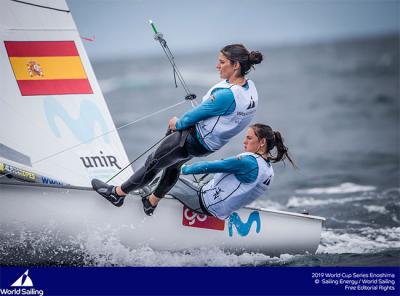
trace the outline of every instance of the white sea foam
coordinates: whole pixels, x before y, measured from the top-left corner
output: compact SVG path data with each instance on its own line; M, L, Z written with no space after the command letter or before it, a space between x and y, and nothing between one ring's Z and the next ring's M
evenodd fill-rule
M329 220L332 221L348 225L350 224L355 225L373 225L372 223L364 222L356 220L346 220L338 219L334 217L330 217Z
M302 189L296 190L296 193L301 194L337 194L352 193L359 192L372 191L376 189L376 187L372 186L360 185L348 182L336 186L326 187L319 187L306 189Z
M366 200L371 200L375 197L366 195L366 196L349 197L343 198L336 198L318 199L311 197L302 197L296 196L290 197L286 205L286 207L290 208L291 207L309 207L325 205L332 204L343 204L351 202Z
M400 196L400 188L398 187L396 188L390 188L385 190L382 194L387 196L389 195Z
M255 266L269 264L280 264L293 260L295 256L286 254L276 257L272 257L259 253L229 254L218 248L202 248L178 252L154 250L148 247L144 247L133 249L128 248L114 238L108 238L106 241L93 237L82 246L87 256L88 263L100 266L180 266L225 266L229 267L236 266Z
M92 229L89 234L79 237L80 245L80 249L86 254L86 264L90 265L94 264L98 266L225 266L229 267L240 266L281 265L285 264L294 260L300 255L283 254L278 257L271 257L261 253L243 253L235 254L224 251L216 247L210 248L199 248L181 251L156 250L146 246L131 248L122 243L116 234L118 231L110 228L104 229Z
M251 207L268 209L281 210L285 210L286 208L286 207L278 202L270 200L265 200L257 199L256 201L252 202L249 206Z
M366 227L357 230L357 233L351 233L350 230L346 230L328 229L322 232L321 238L321 242L317 251L317 254L327 253L330 254L357 253L357 254L378 252L390 248L400 248L400 227L387 228L381 229L375 229L370 227Z
M377 212L381 214L387 214L388 212L388 210L384 207L386 206L369 205L365 205L363 206L366 210L367 208L367 211L372 212Z

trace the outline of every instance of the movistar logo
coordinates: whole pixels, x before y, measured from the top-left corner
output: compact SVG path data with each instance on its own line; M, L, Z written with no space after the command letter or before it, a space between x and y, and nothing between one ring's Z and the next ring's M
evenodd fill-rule
M31 278L28 275L29 270L25 270L27 271L19 277L11 286L14 287L32 287L33 285Z
M251 96L251 100L249 106L248 105L247 110L254 108L255 108L255 103L252 97Z
M242 236L247 236L249 233L254 222L255 224L256 222L256 233L259 233L261 229L261 223L260 216L258 211L253 211L249 216L249 217L246 223L242 222L242 221L239 216L236 212L230 215L228 224L229 236L232 237L233 235L233 226L235 226L239 235Z
M55 136L60 137L62 136L58 124L59 120L63 121L65 125L69 128L74 135L80 142L84 142L88 141L96 136L95 131L97 125L100 127L102 134L106 133L108 130L106 122L102 114L99 110L96 104L86 99L81 101L79 108L80 112L78 118L73 118L57 100L53 97L45 97L44 102L44 110L50 128ZM107 134L102 137L106 143L110 143L109 135Z

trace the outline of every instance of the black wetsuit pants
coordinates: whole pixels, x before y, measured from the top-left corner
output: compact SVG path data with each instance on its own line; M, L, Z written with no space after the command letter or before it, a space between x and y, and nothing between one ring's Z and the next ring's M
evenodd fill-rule
M198 142L194 129L191 130L179 131L174 132L166 137L160 144L156 150L147 158L145 165L140 168L125 182L121 185L121 189L126 193L141 188L150 183L161 170L164 170L160 180L154 192L157 197L162 198L176 183L179 177L181 168L182 165L193 157L204 156L211 153L209 150L205 149L203 145Z

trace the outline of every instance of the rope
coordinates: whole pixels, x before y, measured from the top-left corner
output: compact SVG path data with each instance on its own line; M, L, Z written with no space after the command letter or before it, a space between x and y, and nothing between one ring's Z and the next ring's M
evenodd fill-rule
M174 60L174 57L171 52L165 40L163 38L162 41L160 39L160 43L162 46L162 48L168 59L173 68L174 74L175 72L178 77L178 78L182 85L187 95L191 94L190 93L190 91L179 70Z
M165 54L173 69L173 73L174 77L175 87L179 87L178 86L176 82L176 75L186 93L186 100L190 100L191 102L192 107L194 107L197 105L196 96L190 92L189 88L186 83L175 62L174 57L167 44L166 40L164 39L162 34L157 32L155 28L156 27L153 27L154 33L155 31L154 39L158 41L160 44Z
M105 182L106 183L110 182L112 180L121 173L127 168L130 166L144 155L149 151L152 149L167 137L170 134L167 134L164 136L149 148L140 155L134 160L132 161L126 166L120 170L120 171Z
M187 97L192 95L186 83L183 78L183 77L178 68L174 60L174 57L171 52L164 39L162 40L165 42L160 41L161 46L169 61L173 68L173 72L175 81L175 85L177 88L176 80L176 76L177 76L186 93ZM191 100L190 101L193 107L197 106L197 101L195 99Z
M178 103L162 109L152 113L144 116L136 120L121 126L115 129L106 132L95 137L89 139L83 142L81 142L73 146L69 147L50 155L36 161L32 162L32 164L36 164L43 161L68 151L76 148L82 145L92 141L99 138L116 131L124 128L150 117L163 112L170 109L182 104L186 102L184 101Z

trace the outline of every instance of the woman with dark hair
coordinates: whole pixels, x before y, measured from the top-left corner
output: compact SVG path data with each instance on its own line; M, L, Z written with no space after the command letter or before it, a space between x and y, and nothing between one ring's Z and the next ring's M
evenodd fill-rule
M255 114L258 103L258 95L254 83L245 77L248 72L263 60L262 54L257 51L248 51L242 44L233 44L224 47L219 54L216 67L223 81L213 86L204 97L200 105L184 114L181 118L174 117L169 120L169 130L173 132L163 140L159 146L147 159L145 165L140 168L125 182L120 186L109 185L97 179L92 179L92 185L95 190L114 205L120 207L123 203L125 195L131 191L139 189L150 183L160 171L164 170L159 184L151 196L142 200L144 208L146 214L151 215L160 199L173 187L179 178L181 166L193 157L204 156L218 150L232 138L248 126Z
M287 159L296 167L288 153L288 149L284 144L280 132L272 130L270 126L262 124L254 124L248 129L243 143L245 152L236 156L216 161L207 161L195 163L191 165L184 165L182 168L182 174L195 174L216 173L211 180L202 186L180 177L176 185L167 193L177 199L186 206L196 212L214 216L220 219L226 219L235 211L251 203L268 190L272 183L274 175L273 169L271 163L282 161ZM276 155L272 156L272 150L276 147Z

